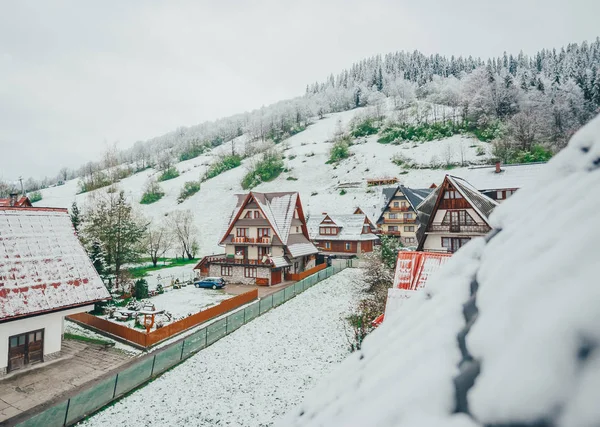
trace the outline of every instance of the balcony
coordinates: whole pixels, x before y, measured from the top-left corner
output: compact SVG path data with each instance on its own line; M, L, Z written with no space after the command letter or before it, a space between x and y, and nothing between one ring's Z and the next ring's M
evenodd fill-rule
M264 262L260 259L252 259L236 257L230 257L219 255L221 256L211 256L207 257L207 263L226 265L256 266L260 266L271 267L271 263L268 260Z
M401 218L393 219L388 218L384 218L384 223L389 224L414 224L416 221L416 219Z
M265 236L256 238L250 237L240 236L242 237L232 237L232 243L236 244L259 245L270 245L271 243L271 237L269 236Z
M389 209L389 211L394 212L407 212L411 209L408 206L404 207L394 207L390 206Z
M472 225L450 224L433 223L429 227L427 231L430 232L438 232L461 233L486 234L492 229L486 225Z
M391 236L400 236L401 234L401 232L399 231L387 231L383 232L383 234Z

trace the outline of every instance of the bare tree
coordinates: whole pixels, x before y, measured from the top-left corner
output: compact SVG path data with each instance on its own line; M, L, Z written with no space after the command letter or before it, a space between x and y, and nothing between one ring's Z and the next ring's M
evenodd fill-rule
M173 237L169 230L166 226L158 226L151 223L147 230L145 239L144 240L144 244L147 252L150 256L153 266L157 265L159 258L163 257L172 246L173 244Z
M454 150L451 144L449 143L448 142L444 150L444 159L447 167L451 166L453 157L454 157Z
M174 235L174 238L181 251L182 256L187 256L188 259L193 259L198 249L197 233L198 231L194 223L193 213L189 210L185 210L183 211L175 211L168 215L168 223Z

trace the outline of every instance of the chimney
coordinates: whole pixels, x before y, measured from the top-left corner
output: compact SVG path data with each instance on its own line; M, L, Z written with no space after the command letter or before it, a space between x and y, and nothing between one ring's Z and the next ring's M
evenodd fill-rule
M17 205L17 193L11 193L10 195L9 206L13 207Z
M501 168L500 167L500 163L498 160L495 164L495 173L498 173L502 172Z

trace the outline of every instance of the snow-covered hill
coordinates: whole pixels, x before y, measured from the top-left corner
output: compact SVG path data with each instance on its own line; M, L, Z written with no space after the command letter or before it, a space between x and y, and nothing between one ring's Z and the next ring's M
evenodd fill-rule
M535 182L523 188L495 210L490 219L493 230L484 238L475 239L460 251L429 281L426 289L410 299L365 340L363 348L343 362L338 371L309 394L307 400L280 422L280 426L445 426L464 427L487 426L571 426L583 427L600 425L600 407L598 403L600 384L600 290L598 284L598 243L600 235L597 213L600 207L600 116L577 133L567 148L551 160Z
M487 144L472 138L456 136L443 140L413 144L387 145L378 143L376 135L358 140L351 148L353 155L336 166L326 164L331 146L330 141L341 128L346 129L353 118L366 112L364 108L329 115L321 120L317 120L308 128L277 145L286 157L285 162L289 172L285 172L272 182L263 183L254 189L258 191L299 191L307 214L326 212L349 213L358 205L371 212L379 207L381 195L381 188L367 188L366 179L389 176L399 177L404 185L415 187L428 187L434 182L439 183L447 171L443 169L409 169L408 173L400 174L403 169L390 161L394 155L400 155L420 165L445 161L448 153L452 154L451 162L460 162L462 152L466 161L481 161L487 156L477 156L477 146L487 151ZM230 213L234 199L233 194L243 192L240 183L252 158L245 159L242 166L228 171L203 183L200 192L177 205L177 196L186 181L198 180L218 155L231 150L231 143L226 143L196 158L175 164L181 175L177 178L159 183L166 194L161 200L150 205L139 204L146 182L157 173L153 170L147 170L124 179L118 185L144 216L158 221L171 211L179 209L189 209L194 212L196 223L200 231L200 255L218 253L220 249L217 244L225 217ZM78 180L70 180L63 185L42 190L43 199L36 205L56 207L70 207L74 200L81 206L85 204L92 193L78 194ZM235 139L236 150L242 152L248 136L244 135ZM341 196L339 184L345 188L346 194ZM462 169L453 169L452 173L461 175Z

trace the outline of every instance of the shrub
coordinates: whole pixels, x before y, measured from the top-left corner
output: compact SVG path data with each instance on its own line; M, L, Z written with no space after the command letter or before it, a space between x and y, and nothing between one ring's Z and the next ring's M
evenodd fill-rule
M292 181L297 181L298 179L294 177L290 176L286 178L287 180Z
M165 194L162 190L159 184L155 181L148 182L148 184L144 192L140 201L141 204L151 204L161 199Z
M262 182L266 182L271 181L277 177L284 170L284 163L279 152L269 150L262 154L262 158L249 171L243 179L241 183L243 189L249 189L258 185Z
M341 138L335 142L330 151L330 158L327 163L331 164L332 163L336 163L350 156L350 154L348 138Z
M148 286L148 285L145 279L140 279L135 282L134 295L136 299L144 299L149 297Z
M553 153L549 150L540 145L535 145L529 150L517 150L514 157L514 161L509 161L509 163L523 163L544 162L548 161L552 157Z
M289 160L293 160L294 159L298 156L292 154L288 156Z
M210 166L205 175L205 179L210 179L228 170L232 169L241 165L242 157L238 155L227 155L222 157Z
M184 184L184 185L177 200L179 204L180 203L181 203L186 199L192 196L199 191L200 191L201 186L199 181L189 181Z
M342 189L339 194L343 196L343 195L347 194L347 193L345 189Z
M190 160L199 156L210 150L210 143L205 143L200 145L196 144L192 144L186 148L184 150L180 155L179 158L180 161Z
M159 176L158 181L164 181L168 180L173 179L179 176L179 171L173 166L171 166L163 171L161 175Z
M39 201L42 200L42 195L40 191L35 191L28 194L28 197L31 203L34 203Z
M358 123L354 128L351 133L352 136L356 138L361 137L372 135L378 133L379 127L375 125L375 121L371 118L368 118Z
M479 146L477 146L476 150L476 154L477 156L481 156L485 155L485 149L483 147Z

